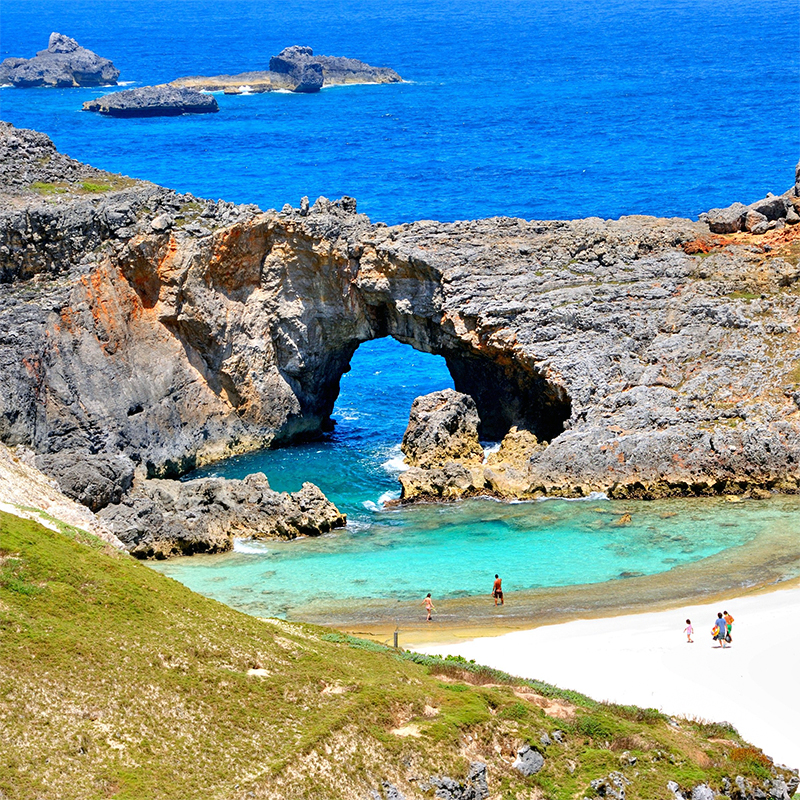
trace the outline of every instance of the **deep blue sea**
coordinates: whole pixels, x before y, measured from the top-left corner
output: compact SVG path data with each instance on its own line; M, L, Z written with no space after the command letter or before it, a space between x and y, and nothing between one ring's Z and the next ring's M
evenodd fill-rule
M362 212L389 224L417 219L451 220L503 215L548 219L641 213L695 217L704 210L783 191L792 184L800 147L800 6L796 0L646 0L542 0L538 2L282 0L3 0L0 10L0 56L32 56L58 30L115 62L125 86L149 85L188 75L230 73L267 68L269 57L289 44L311 45L318 54L345 55L397 70L407 82L398 85L333 87L316 95L270 94L217 97L221 110L217 115L139 120L110 119L80 111L81 103L107 90L0 89L0 117L48 133L60 149L92 165L205 196L278 208L307 197L354 195ZM314 542L238 545L234 556L172 562L164 569L195 588L258 613L293 614L285 601L288 585L297 602L387 595L410 598L432 589L443 597L485 592L485 577L500 568L517 589L602 581L628 574L652 574L743 544L767 527L797 524L775 512L760 516L707 504L685 507L693 533L651 510L638 515L630 529L607 525L609 502L504 505L482 500L453 506L384 511L381 501L397 494L398 449L411 403L417 395L452 385L442 360L386 339L359 347L335 408L336 432L324 441L231 460L204 472L236 476L263 469L276 489L297 490L304 479L316 481L351 518L346 533ZM259 602L245 601L258 586Z

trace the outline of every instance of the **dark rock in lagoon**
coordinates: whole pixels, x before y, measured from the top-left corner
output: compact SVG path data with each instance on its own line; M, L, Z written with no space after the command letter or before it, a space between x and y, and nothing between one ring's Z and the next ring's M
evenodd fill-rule
M36 56L30 59L18 58L9 58L0 63L0 84L10 84L22 88L44 86L64 88L69 87L116 85L120 72L110 60L100 57L93 52L80 46L76 40L55 32L50 37L47 49L38 52Z
M108 116L129 118L136 117L177 116L187 114L217 113L220 109L215 97L192 89L169 86L153 86L126 90L109 94L83 104L83 110L95 112Z
M447 461L436 478L435 494L464 485L503 496L586 495L593 491L634 498L743 493L753 489L796 492L800 486L800 386L793 366L800 361L798 271L792 257L798 226L721 240L701 222L643 217L536 222L504 218L445 224L427 221L388 227L358 214L352 197L265 213L254 207L209 201L95 170L58 153L46 136L1 125L0 144L0 438L11 446L21 444L43 456L98 455L130 458L139 478L177 478L195 467L232 455L313 436L327 429L340 382L359 343L387 335L445 358L458 391L474 399L482 436L504 444L475 474L471 466Z

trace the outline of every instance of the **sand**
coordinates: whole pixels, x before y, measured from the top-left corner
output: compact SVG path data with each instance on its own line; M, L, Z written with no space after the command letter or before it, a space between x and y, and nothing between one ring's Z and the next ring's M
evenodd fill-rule
M601 619L583 619L485 638L471 639L455 644L417 646L421 652L460 655L519 676L533 678L582 692L596 699L657 708L668 714L732 723L746 739L780 763L793 768L800 767L800 693L797 676L800 671L800 646L796 631L800 617L800 587L794 587L707 604L693 604L672 610L633 614ZM710 633L717 611L728 610L734 617L732 645L724 650L715 646ZM694 644L688 644L683 630L688 617L695 627Z

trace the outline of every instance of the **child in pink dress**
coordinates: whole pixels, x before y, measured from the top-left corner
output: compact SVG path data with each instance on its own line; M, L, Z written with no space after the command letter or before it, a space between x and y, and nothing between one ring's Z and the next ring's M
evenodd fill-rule
M693 643L692 635L693 633L693 627L691 624L690 618L686 620L687 626L684 631L687 636L687 643Z

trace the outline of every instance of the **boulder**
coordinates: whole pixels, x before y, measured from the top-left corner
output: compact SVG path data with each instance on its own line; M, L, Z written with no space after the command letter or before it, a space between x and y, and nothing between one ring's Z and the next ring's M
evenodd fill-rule
M471 762L466 782L462 783L446 776L432 776L428 782L431 787L435 789L435 797L439 800L488 800L489 792L487 776L487 766L484 762Z
M131 487L134 475L134 464L128 457L99 454L95 455L70 452L66 453L39 455L36 459L37 468L54 478L64 494L96 512L112 503L119 503L122 497Z
M763 214L757 211L750 209L745 215L743 225L743 229L749 232L764 232L768 221L767 217Z
M112 93L83 104L83 110L94 112L109 116L130 118L137 117L174 116L189 114L215 113L219 111L218 103L213 96L193 89L168 86L149 86Z
M406 461L410 466L426 469L443 466L449 461L456 461L480 463L483 457L483 450L479 442L478 431L480 420L475 403L470 396L448 389L416 398L412 405L409 421L401 446Z
M50 37L47 49L38 52L32 59L12 58L5 59L0 66L0 82L22 88L41 86L47 86L64 88L87 86L116 85L120 72L112 62L79 45L76 40L59 33L53 32Z
M744 219L749 210L747 206L737 202L726 208L722 209L717 208L707 211L707 223L711 231L715 233L734 233L742 230Z
M518 751L516 759L512 765L513 768L525 776L529 776L538 773L544 766L545 760L543 755L529 745L526 744Z
M307 64L302 68L297 86L292 90L297 93L312 93L319 92L322 88L324 79L322 67L318 64Z
M612 771L608 776L594 780L590 782L590 788L594 792L594 796L605 798L613 798L613 800L625 800L626 797L625 786L631 782L621 773Z
M184 481L155 479L141 481L117 504L105 507L99 514L135 557L161 559L176 555L223 552L232 549L233 537L291 539L302 535L315 536L345 525L346 519L315 485L306 482L300 491L291 494L272 491L265 475L256 472L242 480L211 478Z
M765 199L754 202L749 207L754 211L764 216L767 220L772 221L780 219L786 216L788 206L790 205L788 197L784 195L777 196L775 195L768 195Z

